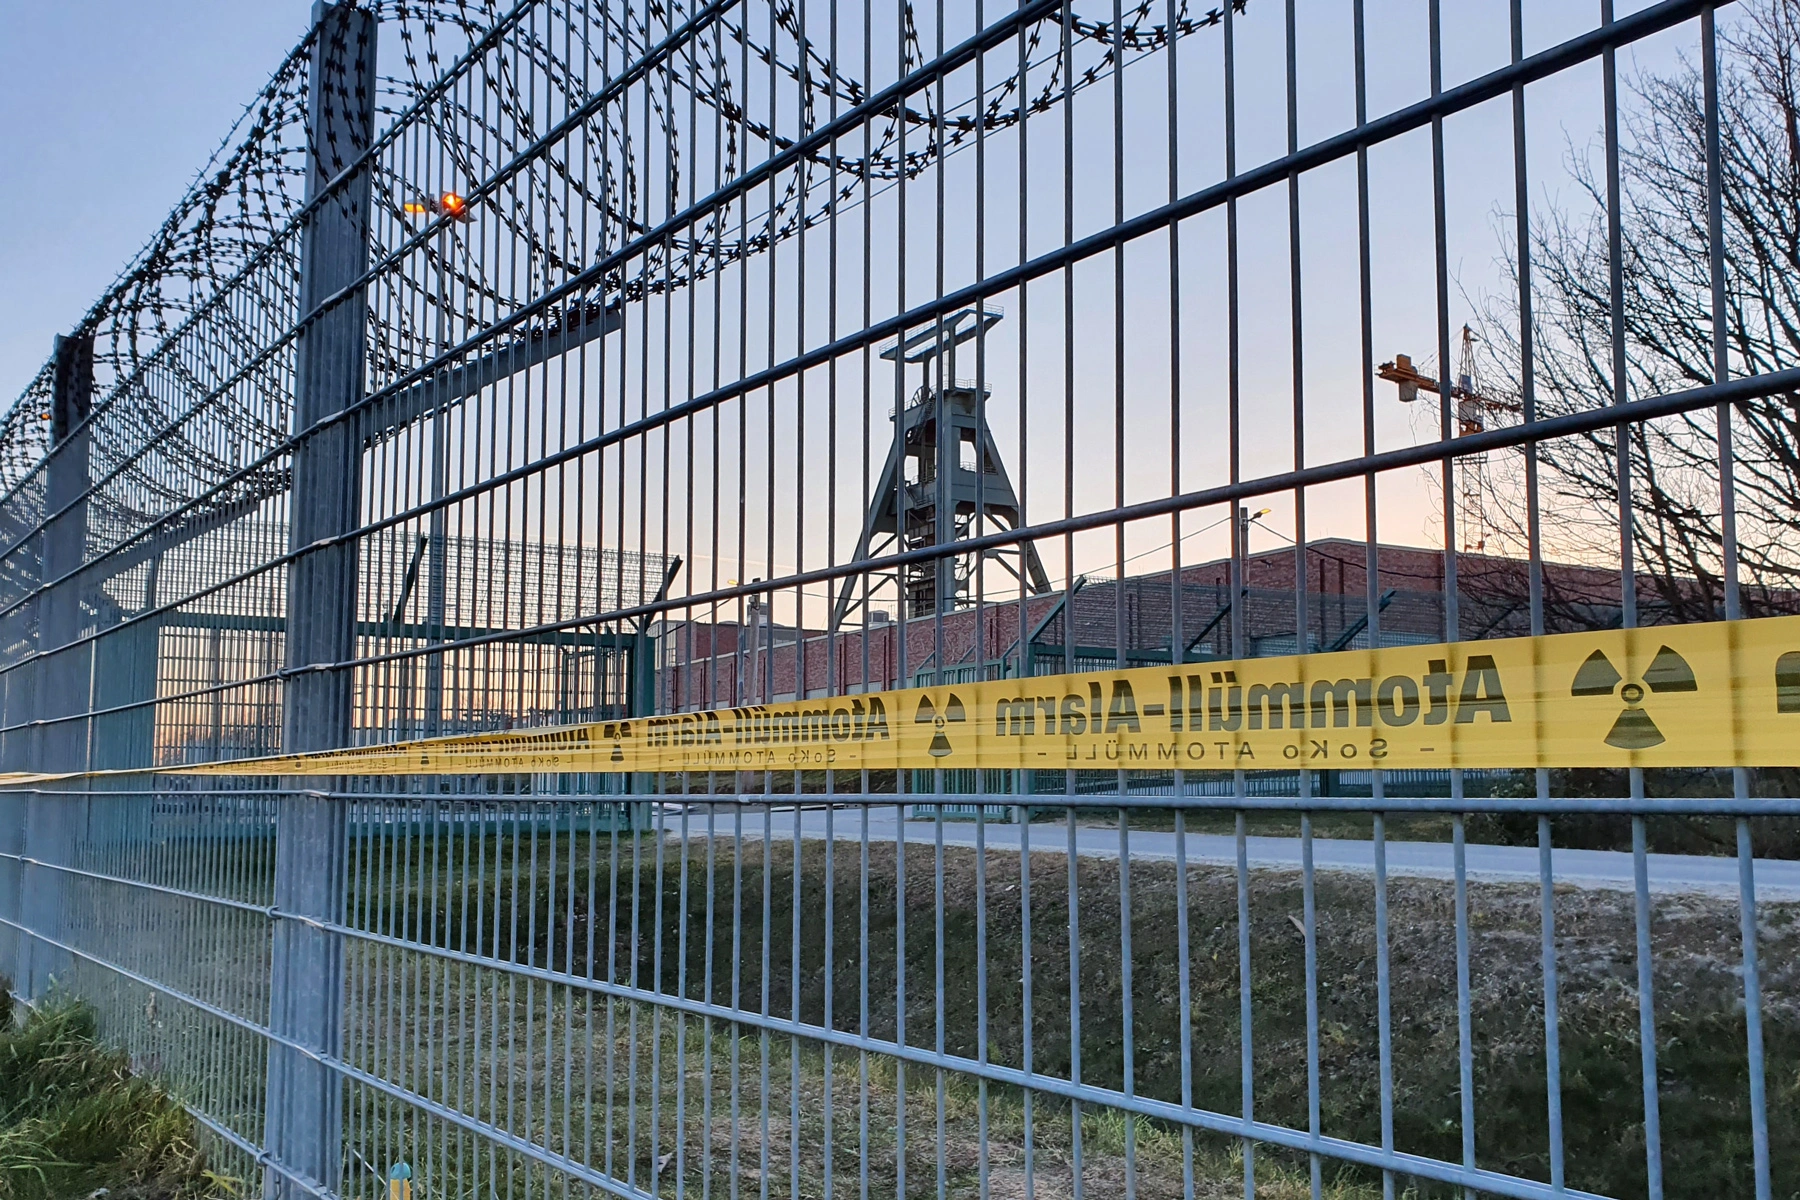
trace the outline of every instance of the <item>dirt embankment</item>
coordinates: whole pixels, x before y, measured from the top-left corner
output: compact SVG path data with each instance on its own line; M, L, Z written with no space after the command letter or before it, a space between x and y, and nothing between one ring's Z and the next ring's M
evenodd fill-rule
M861 1028L867 975L867 1033L919 1044L974 1058L984 1033L989 1060L1022 1067L1049 1074L1119 1088L1154 1097L1235 1113L1242 1102L1237 880L1230 870L1191 868L1186 881L1187 1053L1183 1054L1181 890L1172 864L1134 864L1123 882L1115 862L1080 860L1073 879L1061 854L989 853L948 849L940 866L929 847L872 846L865 873L852 843L828 847L808 843L796 873L791 846L716 845L710 876L703 848L666 843L660 872L649 836L634 875L627 853L609 890L606 856L563 877L469 882L516 902L522 914L488 909L499 929L539 930L533 945L499 943L500 953L585 973L591 924L596 974L626 977L635 954L639 982L755 1009L790 1014L797 989L802 1018L847 1029ZM1731 901L1703 896L1657 896L1651 916L1663 1164L1668 1197L1714 1197L1750 1187L1751 1149L1738 913ZM1646 1170L1633 898L1626 894L1559 889L1554 902L1564 1141L1569 1185L1615 1195L1642 1194ZM1468 960L1477 1157L1481 1165L1547 1180L1549 1165L1540 895L1530 886L1471 886ZM1461 1152L1454 892L1446 882L1393 880L1387 895L1394 1140L1399 1149L1457 1161ZM1320 874L1316 901L1320 1106L1326 1134L1380 1143L1380 1060L1375 884L1366 876ZM1293 873L1256 872L1249 884L1251 1037L1256 1116L1305 1129L1308 1109L1307 1006L1302 881ZM1796 911L1771 905L1760 914L1769 1112L1776 1179L1799 1182L1800 1000ZM634 880L638 937L631 939ZM493 946L493 928L472 932ZM462 930L440 926L453 945Z

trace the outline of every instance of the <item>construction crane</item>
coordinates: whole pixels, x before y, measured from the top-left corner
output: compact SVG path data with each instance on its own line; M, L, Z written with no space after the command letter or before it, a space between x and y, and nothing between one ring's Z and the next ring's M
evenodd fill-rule
M1485 431L1497 413L1522 413L1519 403L1494 397L1484 392L1476 376L1474 348L1478 338L1467 323L1461 329L1458 375L1450 393L1456 420L1455 437L1462 438ZM1486 498L1491 486L1486 452L1460 456L1459 485L1459 518L1461 550L1471 552L1483 552L1491 529L1486 513ZM1398 386L1398 398L1406 404L1416 401L1420 392L1439 393L1441 385L1438 377L1416 369L1409 355L1397 354L1393 360L1379 365L1377 376Z

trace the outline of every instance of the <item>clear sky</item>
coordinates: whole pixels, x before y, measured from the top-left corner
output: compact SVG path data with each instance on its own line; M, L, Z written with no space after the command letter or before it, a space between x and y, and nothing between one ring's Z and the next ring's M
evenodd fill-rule
M47 358L54 335L71 329L178 200L231 124L304 32L310 18L311 0L0 0L0 385L0 405L9 405Z

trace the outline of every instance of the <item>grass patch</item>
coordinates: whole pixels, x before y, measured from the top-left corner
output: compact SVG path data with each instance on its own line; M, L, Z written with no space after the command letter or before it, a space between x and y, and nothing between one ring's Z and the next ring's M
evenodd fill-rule
M230 1182L208 1172L192 1117L158 1085L129 1073L125 1056L99 1045L93 1009L66 998L54 998L28 1013L22 1026L15 1026L10 992L0 988L0 1196L10 1200L35 1200L104 1194L108 1200L173 1200L230 1193Z

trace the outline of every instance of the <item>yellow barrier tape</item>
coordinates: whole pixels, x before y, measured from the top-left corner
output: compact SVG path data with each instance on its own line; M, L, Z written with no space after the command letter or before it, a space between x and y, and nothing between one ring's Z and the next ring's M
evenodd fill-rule
M183 774L346 775L834 769L1166 769L1647 767L1800 766L1800 616L1354 651L975 682L535 730L426 740L363 749L174 768Z

